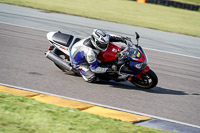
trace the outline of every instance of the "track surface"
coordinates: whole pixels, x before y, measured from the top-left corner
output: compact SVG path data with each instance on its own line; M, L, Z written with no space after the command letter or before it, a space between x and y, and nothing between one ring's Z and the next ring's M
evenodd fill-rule
M74 16L48 12L44 11L27 8L9 5L4 4L0 4L0 21L2 22L31 27L42 29L49 31L58 31L58 30L81 37L85 37L91 35L93 29L98 28L103 29L108 32L120 35L127 36L134 38L134 35L136 31L141 35L140 41L143 47L177 53L191 56L200 57L200 38L177 34L171 33L155 30L144 28L133 26L102 21Z
M157 74L159 79L159 83L157 87L151 90L142 90L134 86L127 82L123 83L109 82L104 82L102 81L96 84L88 84L80 77L63 73L56 68L52 62L45 58L44 53L49 45L46 39L46 31L30 29L1 23L0 26L0 70L0 82L2 83L14 85L47 92L65 96L89 101L125 109L153 115L175 120L192 124L199 125L200 121L199 113L200 109L200 92L199 88L200 84L200 72L199 68L200 64L200 60L198 59L182 56L149 50L145 50L149 58L149 65ZM78 32L74 31L77 27L75 25L70 32L81 37L90 34L83 31L89 28L86 27L78 27L78 29L83 29ZM5 19L1 18L0 21L5 21ZM193 40L197 40L200 38L196 38ZM20 20L17 18L16 22ZM2 17L2 12L0 16Z

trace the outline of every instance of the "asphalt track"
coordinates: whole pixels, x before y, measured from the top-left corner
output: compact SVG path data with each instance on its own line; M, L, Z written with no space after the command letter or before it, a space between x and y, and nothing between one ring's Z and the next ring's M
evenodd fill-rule
M101 82L94 84L85 83L82 78L69 74L63 73L57 69L49 60L45 58L44 53L49 45L46 36L47 31L0 23L0 70L0 82L3 83L29 88L64 96L80 99L97 103L116 107L139 112L175 120L200 126L200 119L199 115L200 107L200 92L199 88L200 84L200 72L199 68L200 62L198 48L199 38L191 37L177 34L177 36L183 36L182 40L186 40L184 46L173 46L179 49L185 49L185 50L179 52L179 50L169 52L176 52L179 54L184 54L197 57L195 58L151 50L145 49L149 59L149 66L157 73L159 80L158 86L151 90L144 90L136 87L127 82L123 83L101 81ZM44 18L41 18L36 14L33 22L33 17L29 17L30 9L23 8L25 15L17 15L17 11L12 17L10 13L0 12L0 22L15 23L18 25L23 25L31 27L31 22L35 28L47 29L49 25L52 26L50 30L56 30L56 26L51 23L58 24L59 28L63 28L66 33L68 27L63 27L64 23L59 23L59 21L48 20L50 23L43 23L46 27L40 27ZM97 25L79 26L68 23L70 33L80 37L89 35L89 31ZM191 41L195 42L190 45L186 43ZM144 36L141 41L147 42ZM185 46L191 47L191 49L186 50ZM107 29L111 31L110 27L103 26ZM25 21L29 20L29 23L21 23ZM39 27L35 24L37 19ZM166 34L173 36L169 33L159 32ZM148 34L149 28L144 35ZM22 17L25 19L18 19ZM6 6L3 4L4 5L1 9ZM181 38L178 39L180 42ZM193 48L195 52L193 53ZM90 19L88 20L95 21Z

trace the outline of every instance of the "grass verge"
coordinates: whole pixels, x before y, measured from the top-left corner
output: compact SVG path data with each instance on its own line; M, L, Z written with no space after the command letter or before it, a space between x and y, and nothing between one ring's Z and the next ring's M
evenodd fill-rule
M18 5L23 6L57 12L69 14L98 19L109 21L126 24L144 27L160 30L189 35L196 36L200 37L200 12L191 11L187 10L170 7L160 6L162 5L144 4L138 3L134 1L128 0L70 0L15 0L0 0L0 2L5 3ZM96 28L101 28L100 26Z
M78 132L89 133L107 133L105 132L114 133L154 133L167 133L164 131L162 131L134 125L130 123L121 121L116 119L106 118L99 116L82 112L76 109L61 107L49 104L42 103L33 99L25 97L19 96L15 96L10 94L2 93L0 91L0 132L3 133L34 133L74 133Z

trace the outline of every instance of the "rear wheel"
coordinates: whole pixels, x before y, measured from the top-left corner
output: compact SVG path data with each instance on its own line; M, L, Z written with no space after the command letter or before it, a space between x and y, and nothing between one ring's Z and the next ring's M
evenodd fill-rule
M137 78L136 76L132 77L131 81L129 81L135 85L135 86L146 89L150 89L156 86L158 82L158 79L156 74L150 69L148 72L142 74L141 77L142 78Z

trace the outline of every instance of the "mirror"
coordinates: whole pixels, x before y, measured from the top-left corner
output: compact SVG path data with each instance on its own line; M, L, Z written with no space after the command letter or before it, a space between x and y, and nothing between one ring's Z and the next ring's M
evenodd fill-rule
M135 31L137 43L137 47L139 43L138 42L140 37L138 33L136 32Z
M136 32L135 31L136 37L137 41L140 37L138 33Z

